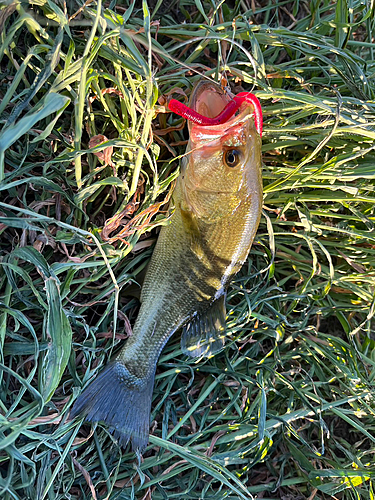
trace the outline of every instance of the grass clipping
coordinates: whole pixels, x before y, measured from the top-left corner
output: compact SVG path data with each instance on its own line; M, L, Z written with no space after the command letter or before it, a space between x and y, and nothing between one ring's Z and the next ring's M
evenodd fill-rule
M1 350L0 453L0 496L5 500L72 498L87 499L218 499L227 498L374 499L375 364L374 309L374 226L375 132L373 19L370 6L361 2L328 2L254 3L255 10L247 10L248 2L172 2L168 10L163 2L144 3L88 2L77 10L74 3L44 1L0 4L0 343ZM157 226L166 222L168 201L186 140L183 120L167 113L159 97L174 92L185 96L201 76L224 81L236 92L255 89L266 117L263 141L264 215L249 259L228 291L228 326L232 335L222 354L198 363L181 355L178 335L169 342L159 362L154 393L150 444L141 461L119 448L105 426L92 427L67 420L69 410L81 387L106 361L116 345L126 338L137 315L139 282L150 256Z

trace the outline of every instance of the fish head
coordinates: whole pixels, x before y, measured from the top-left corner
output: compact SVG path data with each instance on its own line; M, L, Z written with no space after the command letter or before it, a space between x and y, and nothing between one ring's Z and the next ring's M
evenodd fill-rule
M212 220L229 215L236 209L245 198L255 191L261 194L261 139L254 125L253 108L250 104L243 104L236 115L223 124L211 126L204 126L189 122L189 128L190 136L185 160L182 170L182 179L185 197L191 211L201 217L208 218ZM229 96L225 94L219 85L208 82L201 82L195 87L190 100L190 108L203 115L209 117L215 117L223 110L230 100Z

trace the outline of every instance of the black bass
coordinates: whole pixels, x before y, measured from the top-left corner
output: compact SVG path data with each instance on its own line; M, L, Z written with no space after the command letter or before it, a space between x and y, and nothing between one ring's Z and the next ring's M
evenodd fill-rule
M225 296L229 282L241 267L247 257L258 227L262 209L261 138L255 127L252 106L244 102L237 114L224 123L212 126L189 123L190 138L178 181L173 194L174 211L168 225L162 227L147 272L142 289L140 310L131 336L117 355L81 394L74 405L71 416L83 415L91 422L103 421L108 425L121 445L125 446L130 440L134 450L143 451L148 444L150 411L156 366L161 351L172 334L183 327L181 342L183 352L191 356L209 356L223 348L225 336ZM217 84L202 82L194 89L190 102L192 111L208 117L215 117L228 107L230 99Z

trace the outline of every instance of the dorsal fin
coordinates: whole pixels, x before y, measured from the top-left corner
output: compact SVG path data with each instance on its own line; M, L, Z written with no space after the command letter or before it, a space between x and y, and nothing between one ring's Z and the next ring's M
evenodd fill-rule
M225 320L226 316L225 301L226 294L224 292L220 297L213 302L206 311L193 317L191 321L183 329L181 340L181 346L183 353L192 357L197 357L201 356L208 357L221 350L225 343L226 329L226 324Z

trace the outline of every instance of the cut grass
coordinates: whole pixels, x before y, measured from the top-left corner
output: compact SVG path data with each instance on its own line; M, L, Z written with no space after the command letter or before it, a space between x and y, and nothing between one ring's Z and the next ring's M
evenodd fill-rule
M0 496L6 500L75 498L142 499L234 499L245 498L374 499L375 370L374 305L374 223L375 133L373 15L371 6L361 2L283 2L258 5L255 14L245 2L153 2L149 9L139 2L79 5L42 0L30 3L2 3L0 13L0 340L2 348L0 418ZM165 223L167 200L178 171L177 157L183 153L186 133L180 118L165 113L160 96L178 88L187 95L201 76L217 79L222 74L237 91L254 89L262 103L265 119L263 142L264 215L249 259L234 281L228 293L228 327L231 334L224 351L209 360L198 361L181 355L178 334L168 343L159 362L154 392L150 444L142 459L118 447L104 425L91 426L67 420L70 408L81 388L126 337L138 311L137 292L155 240L155 226ZM104 142L90 147L90 139L100 134Z

